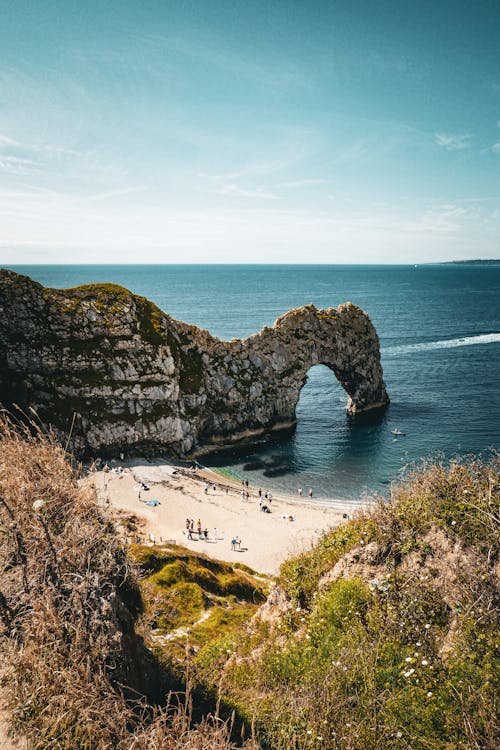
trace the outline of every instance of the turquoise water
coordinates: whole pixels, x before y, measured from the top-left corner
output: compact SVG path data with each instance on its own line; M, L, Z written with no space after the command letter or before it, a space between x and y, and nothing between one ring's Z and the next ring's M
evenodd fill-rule
M315 496L354 498L364 493L383 492L408 464L424 457L488 454L489 449L500 449L500 266L446 265L408 266L99 266L18 266L12 268L49 286L64 287L99 281L118 283L151 299L172 316L203 327L222 338L246 336L259 330L290 308L312 302L318 307L334 306L349 300L361 306L370 316L380 337L384 373L391 403L386 413L375 422L354 422L345 416L346 397L330 370L320 367L311 369L297 409L298 425L293 435L284 440L205 459L206 464L228 467L262 487L296 492L297 487L312 488ZM394 428L407 433L395 438Z

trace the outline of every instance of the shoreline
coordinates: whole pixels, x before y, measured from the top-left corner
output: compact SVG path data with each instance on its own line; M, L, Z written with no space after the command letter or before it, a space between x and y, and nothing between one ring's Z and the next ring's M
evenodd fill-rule
M108 461L108 471L103 467L89 471L81 483L91 485L96 489L98 503L104 508L109 508L120 523L132 515L137 521L136 530L126 533L129 542L139 542L154 545L176 544L230 563L243 563L260 573L276 575L285 559L311 547L325 531L346 521L358 510L364 510L369 504L363 501L351 502L338 499L320 500L294 497L272 492L271 500L267 503L270 512L261 512L257 487L248 486L249 499L241 497L247 488L237 481L206 467L188 469L160 459L151 461L139 458L120 461ZM190 539L186 523L188 519L194 522L194 533ZM242 543L235 549L231 542L237 536ZM198 519L207 535L197 533Z

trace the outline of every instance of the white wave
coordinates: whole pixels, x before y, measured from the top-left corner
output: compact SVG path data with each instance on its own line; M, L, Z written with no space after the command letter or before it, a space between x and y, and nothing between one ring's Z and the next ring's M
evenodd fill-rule
M381 354L400 354L411 353L415 351L425 351L437 349L443 349L482 344L500 343L500 333L490 333L481 335L471 336L451 339L438 341L424 342L405 345L394 346L381 349Z

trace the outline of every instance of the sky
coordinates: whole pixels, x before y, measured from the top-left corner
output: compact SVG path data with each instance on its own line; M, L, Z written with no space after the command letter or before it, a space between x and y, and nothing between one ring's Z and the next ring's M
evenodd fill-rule
M500 6L499 0L323 0L43 0L0 0L0 263L406 263L500 257Z

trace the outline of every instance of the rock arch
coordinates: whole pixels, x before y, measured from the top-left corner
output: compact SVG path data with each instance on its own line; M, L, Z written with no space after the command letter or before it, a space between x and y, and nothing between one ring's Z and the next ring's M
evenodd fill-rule
M34 408L42 420L52 423L60 433L66 433L74 421L72 440L74 449L81 454L100 455L146 451L180 456L195 455L237 440L244 440L269 431L293 427L300 392L311 366L322 363L331 369L348 395L347 413L355 414L385 407L389 401L383 378L377 334L367 314L350 302L320 311L310 304L290 311L251 337L223 342L202 329L173 319L146 299L113 284L94 284L67 290L48 289L26 277L7 271L0 271L0 397L6 408L13 403Z

